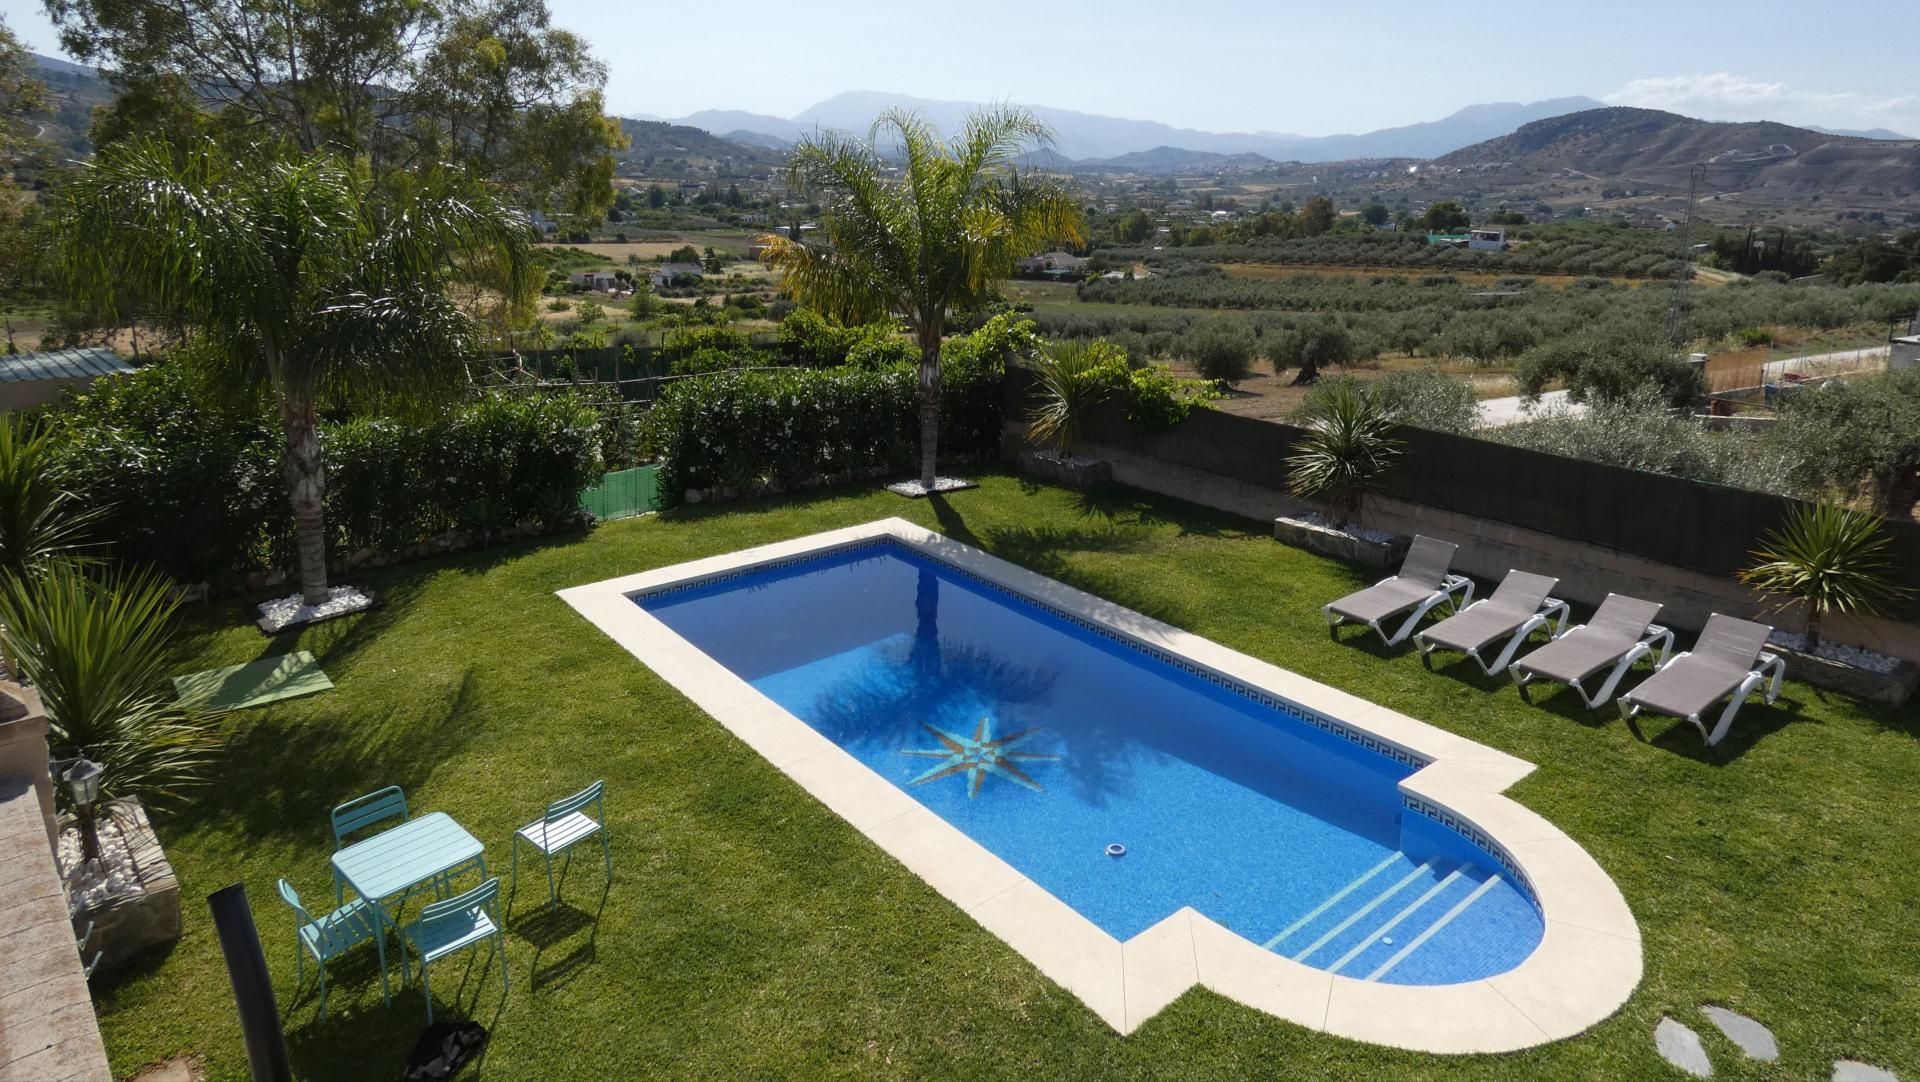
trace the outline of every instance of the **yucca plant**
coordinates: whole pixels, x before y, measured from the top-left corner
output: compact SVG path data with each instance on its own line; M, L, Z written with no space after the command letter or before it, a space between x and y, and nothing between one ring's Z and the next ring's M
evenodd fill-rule
M105 767L101 793L111 797L137 796L150 807L162 808L180 801L204 777L219 738L197 707L176 701L168 678L178 665L174 645L176 602L164 577L152 572L114 569L94 578L70 564L56 563L34 580L0 578L0 642L38 692L48 719L50 753L58 760L83 755Z
M1818 648L1822 618L1834 612L1884 615L1914 592L1900 580L1888 550L1890 541L1878 516L1830 503L1802 504L1791 509L1781 527L1764 535L1753 556L1757 563L1739 573L1740 580L1764 592L1807 605L1806 635L1808 650Z
M56 468L53 440L45 427L15 415L0 419L0 574L22 579L36 578L54 563L89 560L87 533L99 516L98 509L85 507L62 483Z
M1111 375L1115 370L1112 350L1081 342L1051 344L1029 363L1036 377L1035 392L1038 399L1028 414L1028 437L1032 441L1050 449L1064 459L1072 459L1074 449L1082 437L1086 416L1090 409L1111 394L1114 387Z
M1352 382L1344 381L1315 397L1299 419L1307 432L1288 459L1290 492L1298 498L1323 500L1343 522L1359 523L1362 493L1396 460L1404 445L1389 435L1395 423L1388 410Z

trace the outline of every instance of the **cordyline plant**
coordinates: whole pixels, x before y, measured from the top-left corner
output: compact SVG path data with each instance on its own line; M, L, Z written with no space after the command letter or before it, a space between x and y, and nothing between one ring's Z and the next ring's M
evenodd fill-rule
M44 427L15 415L0 419L0 575L23 580L34 580L56 563L89 561L88 531L102 515L100 509L84 507L56 472L54 443Z
M1359 523L1363 492L1390 467L1402 450L1402 443L1388 435L1396 424L1390 411L1351 381L1343 381L1311 401L1299 419L1307 433L1295 446L1295 453L1288 457L1290 491L1298 498L1323 500L1343 522Z
M1832 612L1886 615L1914 592L1901 581L1888 550L1890 541L1878 516L1829 503L1795 505L1779 528L1768 532L1752 555L1757 563L1739 573L1740 580L1764 592L1782 597L1786 603L1803 602L1807 609L1805 636L1809 650L1819 647L1821 621Z
M180 356L203 371L207 386L263 397L274 404L285 441L284 468L294 513L303 601L316 605L328 597L323 508L326 475L316 426L322 408L344 405L406 406L443 400L464 381L463 361L477 351L479 324L449 296L454 286L483 286L506 307L526 307L539 281L529 257L531 224L491 190L438 168L404 178L401 191L378 193L363 171L323 153L286 160L268 152L237 157L207 144L183 148L140 138L104 149L69 185L59 227L65 276L74 294L104 310L119 290L131 290L182 319L200 340Z
M179 664L174 642L176 601L166 579L157 573L112 568L96 576L68 562L57 562L32 580L0 577L0 644L39 694L47 716L49 750L56 760L83 756L103 766L102 792L109 796L138 796L150 807L164 808L180 801L194 785L204 781L219 737L195 705L178 701L168 677ZM83 816L96 810L72 808ZM58 798L69 800L62 786Z
M896 316L907 321L919 350L920 480L929 493L935 484L941 395L941 345L949 312L989 300L997 283L1012 274L1019 260L1052 242L1079 242L1084 231L1077 203L1058 182L1020 175L1013 163L1023 151L1050 143L1050 131L1030 114L1014 107L975 112L951 140L943 141L924 119L906 110L883 113L864 142L829 132L803 137L791 153L790 184L796 192L822 205L819 239L766 234L763 262L782 273L780 289L792 298L853 326ZM888 156L900 160L898 179L887 176Z
M1066 342L1049 345L1028 362L1035 375L1035 403L1028 415L1028 439L1054 451L1060 458L1069 460L1081 439L1088 411L1114 393L1116 378L1124 379L1126 371L1123 356L1105 343Z

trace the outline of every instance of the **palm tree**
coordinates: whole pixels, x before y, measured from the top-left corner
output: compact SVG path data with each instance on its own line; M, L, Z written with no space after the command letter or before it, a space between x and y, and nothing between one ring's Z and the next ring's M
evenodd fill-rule
M116 289L131 290L182 316L200 334L198 348L182 351L219 388L272 400L285 440L284 468L294 513L303 601L318 605L328 594L323 513L325 470L316 426L322 407L372 402L424 402L458 385L478 337L479 324L448 295L450 286L486 285L505 307L524 308L536 281L528 259L531 224L492 192L436 169L405 179L399 192L380 197L362 172L325 154L293 159L226 157L205 145L178 150L148 139L107 147L71 184L60 225L66 274L76 292L98 304L111 304Z
M1395 424L1391 414L1372 396L1361 390L1356 381L1343 380L1327 385L1302 411L1301 421L1307 433L1295 446L1295 453L1288 458L1290 491L1302 499L1324 498L1343 521L1359 522L1362 494L1393 463L1403 447L1389 435Z
M1806 639L1809 652L1818 648L1821 618L1833 612L1857 612L1868 615L1883 615L1914 592L1902 583L1887 550L1889 541L1878 516L1829 503L1793 506L1779 529L1768 532L1752 555L1759 562L1739 573L1740 580L1763 591L1807 604Z
M893 109L877 119L866 142L828 132L802 138L792 153L789 182L798 194L822 204L821 239L807 244L799 234L762 236L764 263L783 272L781 290L804 304L852 324L899 316L908 323L921 355L918 385L922 486L930 493L935 485L941 386L941 344L949 311L986 300L1021 259L1052 241L1079 242L1084 231L1077 203L1060 183L1020 175L1013 160L1025 149L1050 143L1049 130L1025 110L1000 107L972 114L959 134L944 142L917 113ZM882 154L874 148L884 141L902 164L898 181L888 180Z

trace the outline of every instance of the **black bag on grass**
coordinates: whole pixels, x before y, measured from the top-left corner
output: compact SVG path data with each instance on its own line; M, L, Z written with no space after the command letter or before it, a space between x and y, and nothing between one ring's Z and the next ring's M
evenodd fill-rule
M411 1052L404 1078L410 1080L444 1080L450 1078L483 1049L488 1038L487 1030L477 1022L436 1022L426 1028Z

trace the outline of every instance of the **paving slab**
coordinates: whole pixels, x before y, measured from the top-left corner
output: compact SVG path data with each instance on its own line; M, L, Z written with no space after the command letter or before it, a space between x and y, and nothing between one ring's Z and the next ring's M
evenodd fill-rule
M1691 1029L1669 1017L1663 1016L1656 1027L1655 1034L1656 1047L1661 1056L1677 1068L1694 1077L1709 1078L1713 1076L1713 1069L1698 1034Z
M1891 1071L1858 1061L1850 1060L1836 1060L1833 1066L1832 1082L1899 1082L1898 1077Z
M1702 1013L1730 1040L1750 1058L1772 1063L1778 1059L1779 1051L1773 1034L1765 1025L1753 1019L1723 1007L1708 1005L1701 1008Z

